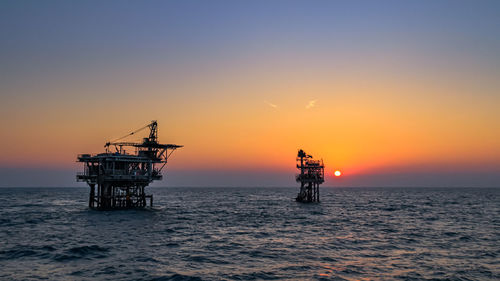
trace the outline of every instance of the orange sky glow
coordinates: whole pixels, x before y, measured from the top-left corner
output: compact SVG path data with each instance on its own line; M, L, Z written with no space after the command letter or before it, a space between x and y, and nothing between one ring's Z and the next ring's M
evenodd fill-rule
M155 21L144 21L133 11L124 10L131 22L119 27L111 24L113 18L122 16L94 11L97 27L86 21L86 16L67 22L70 17L44 16L49 10L39 9L40 18L53 20L53 25L43 27L37 20L37 13L29 20L19 9L17 17L5 15L3 20L14 23L25 17L25 25L17 25L3 51L4 68L0 80L0 128L2 144L0 148L0 166L18 170L23 168L77 171L76 154L102 152L104 143L143 126L152 120L158 120L160 141L186 146L175 153L168 167L169 173L196 171L253 174L265 173L290 174L290 179L272 184L292 185L297 150L302 149L325 162L327 169L327 185L348 184L348 180L367 175L417 173L500 173L500 74L496 38L491 39L490 26L482 20L491 16L486 10L480 21L469 21L467 30L460 22L461 14L435 15L426 6L415 12L403 7L390 18L400 24L384 21L388 16L383 10L362 18L346 15L335 17L315 9L278 17L274 14L251 14L235 9L246 16L234 18L220 11L200 10L196 17L161 16ZM342 177L333 179L334 170L342 170ZM224 184L215 180L214 185Z

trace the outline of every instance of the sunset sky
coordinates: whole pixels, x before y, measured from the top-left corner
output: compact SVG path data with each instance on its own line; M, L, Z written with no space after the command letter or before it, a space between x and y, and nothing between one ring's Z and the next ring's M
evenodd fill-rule
M104 143L141 127L153 120L158 120L160 142L185 145L173 154L164 180L154 186L294 186L295 157L299 148L324 161L327 168L327 186L500 186L500 1L132 1L4 1L0 1L0 186L86 186L75 182L75 174L81 169L76 160L77 154L102 152ZM334 170L342 171L343 177L333 177Z

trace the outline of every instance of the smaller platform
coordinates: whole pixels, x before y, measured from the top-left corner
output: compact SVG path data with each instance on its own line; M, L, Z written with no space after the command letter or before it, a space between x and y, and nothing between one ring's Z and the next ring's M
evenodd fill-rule
M298 151L297 160L297 167L300 171L300 173L296 175L296 181L301 183L300 190L296 198L296 201L305 203L320 202L319 185L324 182L324 165L322 160L314 160L312 156L306 154L302 149Z

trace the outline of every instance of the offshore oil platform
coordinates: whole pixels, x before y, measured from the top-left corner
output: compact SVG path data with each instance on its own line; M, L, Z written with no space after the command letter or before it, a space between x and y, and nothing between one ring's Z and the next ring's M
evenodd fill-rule
M302 149L298 151L297 159L297 167L300 171L300 173L296 175L296 181L301 183L300 190L296 198L296 201L305 203L320 202L319 195L319 185L324 182L324 165L322 160L314 160L312 156L306 154Z
M77 174L76 181L86 182L90 186L89 207L100 210L140 208L147 207L147 199L149 199L149 206L153 207L153 195L145 195L145 187L155 180L161 180L162 176L161 172L167 163L168 159L175 150L184 146L172 144L162 144L158 143L158 126L157 121L152 121L151 123L141 128L111 142L105 144L105 152L96 155L86 154L78 155L77 161L84 163L84 171ZM149 130L149 136L145 138L140 143L128 142L117 142L148 128ZM130 147L135 151L131 155L123 148Z

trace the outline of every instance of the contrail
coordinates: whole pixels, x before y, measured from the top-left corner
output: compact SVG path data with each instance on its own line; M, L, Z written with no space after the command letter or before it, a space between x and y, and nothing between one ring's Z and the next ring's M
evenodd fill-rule
M306 105L306 109L309 109L315 106L317 101L318 100L312 100Z
M279 107L275 104L271 103L267 101L264 101L266 104L273 108L277 108Z

